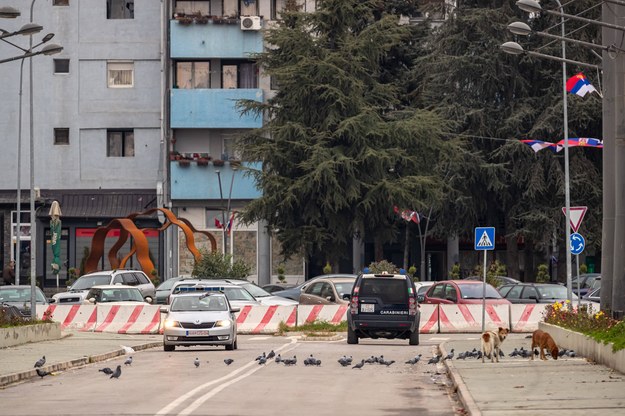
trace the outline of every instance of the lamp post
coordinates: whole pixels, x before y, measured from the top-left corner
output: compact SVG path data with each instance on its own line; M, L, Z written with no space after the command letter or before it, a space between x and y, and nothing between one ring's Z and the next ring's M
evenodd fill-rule
M565 186L565 213L566 217L565 232L567 288L567 298L569 301L569 307L572 307L572 260L570 248L570 186L569 163L569 146L568 123L568 104L566 87L567 75L567 67L565 34L565 14L560 0L555 0L560 10L561 24L561 28L562 38L561 42L562 58L562 82L563 104L563 121L564 143L564 164ZM542 10L541 6L533 0L519 0L516 4L522 10L531 13L535 13ZM507 52L509 51L502 45L502 49Z
M230 215L231 201L234 179L235 173L237 169L236 167L232 167L232 174L226 210L224 212L223 205L223 196L221 176L219 170L215 171L218 177L219 186L220 194L220 203L222 214L222 227L223 247L223 251L224 257L227 252L228 236L228 225L230 221ZM228 223L226 223L226 215L228 219Z

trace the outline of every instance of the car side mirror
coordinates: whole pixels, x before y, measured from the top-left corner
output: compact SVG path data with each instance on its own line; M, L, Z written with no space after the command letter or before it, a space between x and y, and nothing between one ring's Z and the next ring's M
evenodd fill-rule
M88 299L88 302L92 304L95 304L96 303L96 299L93 297L92 297Z
M160 313L167 313L169 312L169 308L167 307L161 307L160 309Z
M53 298L49 298L47 299L48 303L49 303L51 304L56 302L57 301Z
M342 294L342 299L345 300L349 300L347 301L351 300L351 294Z
M417 300L419 303L423 303L425 300L425 296L423 295L419 295L417 296Z
M238 307L234 307L230 309L231 314L232 313L235 313L240 312L240 308Z
M326 300L331 302L335 300L334 299L333 296L326 296L325 300L326 298Z

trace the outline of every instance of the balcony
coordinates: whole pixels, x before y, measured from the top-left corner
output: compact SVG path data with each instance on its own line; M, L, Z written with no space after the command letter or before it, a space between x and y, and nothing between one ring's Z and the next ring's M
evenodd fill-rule
M171 89L170 128L262 128L262 118L251 114L241 115L240 110L236 108L237 100L245 99L263 102L263 91L259 89Z
M241 30L240 24L216 24L209 20L207 24L193 24L185 25L176 20L172 20L170 30L170 55L172 59L213 58L232 58L236 59L249 58L249 55L263 52L263 38L261 31Z
M198 166L197 162L191 161L188 166L183 166L177 161L171 161L171 200L220 200L219 178L216 171L220 171L223 198L228 200L231 182L232 184L232 192L231 199L236 200L248 200L255 199L261 196L261 192L256 187L253 178L249 176L245 170L245 166L233 169L231 164L226 162L224 166L217 167L210 163L206 166ZM262 166L258 163L246 165L257 170ZM234 174L234 182L231 181Z

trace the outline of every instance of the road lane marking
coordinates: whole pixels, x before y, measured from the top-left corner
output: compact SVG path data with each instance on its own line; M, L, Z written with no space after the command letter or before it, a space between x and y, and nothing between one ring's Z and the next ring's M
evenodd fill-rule
M255 361L251 361L251 362L225 376L219 378L206 383L195 388L176 399L156 413L156 416L171 414L172 410L179 406L200 391L213 385L229 379L230 378L242 372L248 368L255 365L258 367L252 371L243 375L246 377L262 367ZM279 352L285 349L285 353L296 347L286 350L286 348L297 343L297 337L290 337L290 342L274 350L275 352ZM201 398L197 400L190 406L183 410L183 412L192 407ZM245 377L241 376L236 378L237 381Z
M263 336L259 337L255 336L253 337L251 337L247 340L252 341L257 341L264 340L272 338L273 337Z

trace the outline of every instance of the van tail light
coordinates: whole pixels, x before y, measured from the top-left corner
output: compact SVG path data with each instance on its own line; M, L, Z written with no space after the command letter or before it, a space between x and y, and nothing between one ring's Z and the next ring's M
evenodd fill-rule
M350 312L353 316L354 315L358 313L358 308L359 298L358 296L354 295L351 300L350 307Z
M410 296L409 299L409 315L416 315L417 313L417 304L416 299L414 296Z

